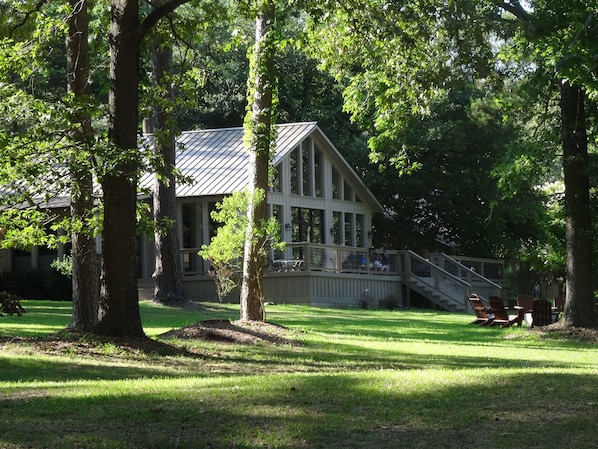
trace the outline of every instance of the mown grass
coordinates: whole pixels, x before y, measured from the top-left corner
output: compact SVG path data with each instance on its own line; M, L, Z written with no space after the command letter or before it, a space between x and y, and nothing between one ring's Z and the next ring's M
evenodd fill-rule
M68 303L23 302L28 312L22 317L1 317L0 327L0 448L309 448L596 448L598 443L595 421L598 414L598 345L548 338L530 330L482 328L468 325L472 316L428 311L337 310L292 306L268 306L268 320L286 327L301 345L245 345L198 341L163 341L189 350L164 355L124 349L110 343L98 343L100 349L91 356L70 347L63 351L16 340L11 342L10 336L42 336L68 325L71 313ZM237 306L206 304L200 309L180 310L143 302L142 313L146 334L155 338L165 332L203 319L238 318Z

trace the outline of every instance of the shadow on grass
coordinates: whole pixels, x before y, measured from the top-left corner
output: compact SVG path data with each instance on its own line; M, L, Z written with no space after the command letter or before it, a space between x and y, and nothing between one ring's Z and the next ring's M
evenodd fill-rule
M123 448L240 448L273 447L293 449L306 448L409 448L416 447L519 448L531 441L534 448L594 447L598 441L595 430L596 403L587 399L598 396L597 376L555 372L482 370L462 372L449 370L440 373L429 370L414 376L398 371L364 373L263 376L219 379L141 380L123 383L99 382L93 391L79 385L33 390L25 384L0 398L3 424L0 428L0 446L37 449L68 447L84 449Z

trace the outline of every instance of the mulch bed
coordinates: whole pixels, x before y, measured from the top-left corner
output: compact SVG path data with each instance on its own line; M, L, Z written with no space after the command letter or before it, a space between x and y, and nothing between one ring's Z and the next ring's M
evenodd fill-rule
M253 321L208 320L204 320L180 329L173 330L161 335L160 337L171 339L196 339L229 343L246 344L250 344L267 343L279 345L300 345L299 341L294 338L294 332L285 327L270 323Z

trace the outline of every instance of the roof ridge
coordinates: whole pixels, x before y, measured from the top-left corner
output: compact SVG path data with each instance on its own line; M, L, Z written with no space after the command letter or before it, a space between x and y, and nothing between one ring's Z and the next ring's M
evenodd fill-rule
M201 133L210 132L238 131L243 129L243 126L236 126L238 127L216 128L208 128L182 131L181 134ZM301 126L312 125L317 125L318 121L308 121L304 122L299 122L279 123L275 123L274 126L277 127Z

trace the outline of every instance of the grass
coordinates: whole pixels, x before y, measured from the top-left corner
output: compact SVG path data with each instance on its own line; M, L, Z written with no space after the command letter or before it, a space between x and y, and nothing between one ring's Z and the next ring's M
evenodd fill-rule
M559 448L563 447L594 448L598 446L595 418L598 414L598 345L550 338L525 329L499 329L468 326L471 316L427 311L340 310L290 306L267 306L268 321L288 327L301 345L244 345L199 341L165 341L188 349L188 353L161 355L127 349L111 343L99 343L94 356L76 351L77 346L61 350L15 340L10 337L35 337L58 331L70 322L70 306L66 303L23 301L28 312L22 317L0 317L0 449L83 448L290 448ZM197 310L180 310L142 302L142 315L147 335L157 338L164 332L204 319L238 318L237 306L212 304Z

